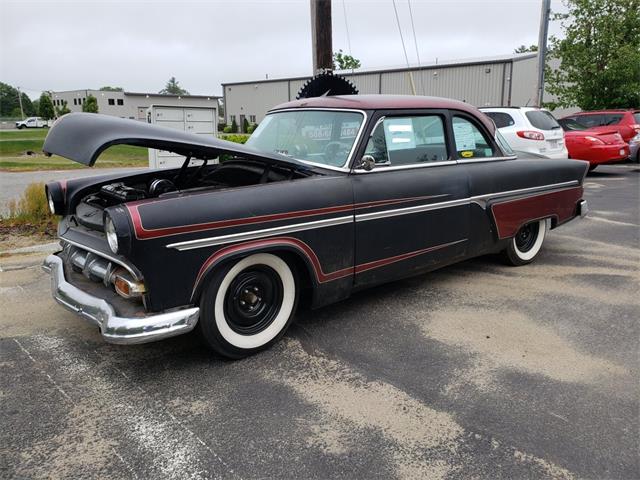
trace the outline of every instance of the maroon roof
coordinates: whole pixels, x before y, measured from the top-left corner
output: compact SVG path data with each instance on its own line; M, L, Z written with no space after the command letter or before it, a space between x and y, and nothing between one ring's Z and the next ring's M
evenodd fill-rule
M440 109L459 110L470 114L477 118L493 133L495 128L492 121L475 107L467 103L456 100L438 97L402 95L346 95L344 96L327 96L302 99L288 102L275 106L271 110L275 110L295 108L336 108L370 110L409 109Z

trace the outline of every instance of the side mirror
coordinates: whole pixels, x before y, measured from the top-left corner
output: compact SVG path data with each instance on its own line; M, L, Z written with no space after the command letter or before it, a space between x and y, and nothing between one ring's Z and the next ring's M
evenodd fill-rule
M374 167L376 162L374 157L370 155L364 155L359 162L356 167L362 169L366 171L371 171Z

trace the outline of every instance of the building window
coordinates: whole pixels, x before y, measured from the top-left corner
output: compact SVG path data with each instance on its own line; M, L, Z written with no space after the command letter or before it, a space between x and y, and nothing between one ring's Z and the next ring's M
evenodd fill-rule
M122 106L123 104L123 99L117 99L117 105L118 105Z
M75 98L72 100L74 101L74 105L77 105L77 99Z
M230 122L232 123L236 121L236 116L234 115L230 115Z
M254 115L249 115L249 119L250 123L256 123L256 116Z
M109 99L108 100L108 105L115 105L115 100L111 98Z

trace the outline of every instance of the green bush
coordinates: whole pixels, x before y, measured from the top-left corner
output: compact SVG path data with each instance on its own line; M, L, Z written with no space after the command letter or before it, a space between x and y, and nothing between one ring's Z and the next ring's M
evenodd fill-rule
M228 125L223 128L223 133L228 134L232 133L232 126Z
M230 141L236 143L244 144L248 139L251 135L241 134L228 134L230 135L225 135L221 137L223 140Z
M235 118L232 122L231 127L231 133L238 133L238 126L236 121Z
M218 132L224 132L224 130L227 126L227 124L223 122L219 122L217 126Z
M253 133L258 126L257 122L252 124L251 123L247 129L246 133L251 134Z

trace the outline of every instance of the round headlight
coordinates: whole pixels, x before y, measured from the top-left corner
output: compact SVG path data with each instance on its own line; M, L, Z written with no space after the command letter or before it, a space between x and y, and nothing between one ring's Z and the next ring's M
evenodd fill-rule
M51 214L55 215L56 211L55 210L55 205L52 196L50 192L47 192L47 196L48 204Z
M105 231L108 243L110 248L114 253L118 253L118 238L116 233L115 226L111 218L108 215L105 220Z

